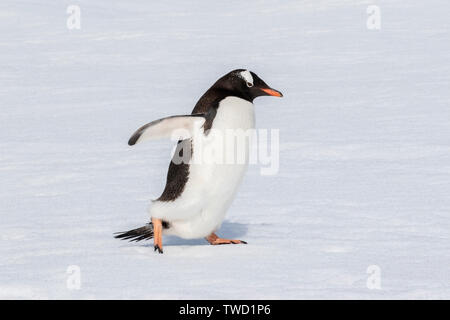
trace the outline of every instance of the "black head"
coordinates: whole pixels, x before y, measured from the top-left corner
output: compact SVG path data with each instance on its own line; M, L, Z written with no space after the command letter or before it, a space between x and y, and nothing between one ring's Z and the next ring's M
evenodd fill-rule
M262 96L270 96L283 97L282 93L277 90L271 88L261 79L253 72L243 69L238 69L230 72L221 78L214 84L212 88L222 90L228 91L230 95L234 95L245 99L251 102L257 97Z

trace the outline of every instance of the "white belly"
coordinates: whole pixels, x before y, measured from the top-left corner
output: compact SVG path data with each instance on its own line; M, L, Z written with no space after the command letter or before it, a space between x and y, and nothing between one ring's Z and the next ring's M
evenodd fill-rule
M167 220L171 227L164 233L173 234L185 238L194 238L205 237L219 228L232 201L248 166L249 146L249 136L239 142L245 145L240 144L239 153L236 149L236 143L227 142L226 136L230 137L230 130L240 129L244 131L254 128L254 111L253 104L245 100L235 97L228 97L221 102L214 119L210 134L204 139L193 139L193 156L189 169L189 178L182 194L173 202L155 202L150 210L151 216ZM212 149L217 151L222 150L214 161L205 155ZM203 156L203 161L199 161L199 156Z

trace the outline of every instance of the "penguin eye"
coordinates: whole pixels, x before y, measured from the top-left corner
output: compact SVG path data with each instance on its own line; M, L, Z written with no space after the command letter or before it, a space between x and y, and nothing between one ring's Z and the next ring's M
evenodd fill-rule
M246 83L247 87L250 87L248 88L253 87L253 83L247 82Z

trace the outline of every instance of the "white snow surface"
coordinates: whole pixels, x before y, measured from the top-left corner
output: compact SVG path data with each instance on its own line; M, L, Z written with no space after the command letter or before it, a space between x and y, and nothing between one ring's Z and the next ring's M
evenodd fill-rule
M450 297L450 69L449 2L412 0L210 1L97 1L4 0L0 1L0 298L39 299L164 299L168 298L213 299L351 299L442 299ZM147 211L150 200L159 196L163 189L172 143L160 141L129 147L126 141L139 126L161 117L190 113L196 101L217 78L236 68L250 69L283 94L284 98L263 97L255 100L257 128L280 129L280 171L274 176L262 176L258 165L251 166L218 235L249 241L247 245L209 246L205 240L185 240L173 237L164 237L164 255L154 254L152 243L130 243L114 239L112 233L138 227L150 220ZM74 4L81 7L81 30L66 29L67 7ZM367 6L378 5L381 10L381 30L367 30ZM68 265L81 267L81 289L71 291L66 285ZM373 264L381 269L381 289L368 289L366 269Z

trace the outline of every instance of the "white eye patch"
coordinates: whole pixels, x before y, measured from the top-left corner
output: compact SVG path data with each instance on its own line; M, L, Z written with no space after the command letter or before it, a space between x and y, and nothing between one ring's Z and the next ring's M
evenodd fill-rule
M247 86L252 87L253 85L253 78L251 74L248 70L244 70L246 71L241 71L239 74L239 76L245 80L247 84Z

